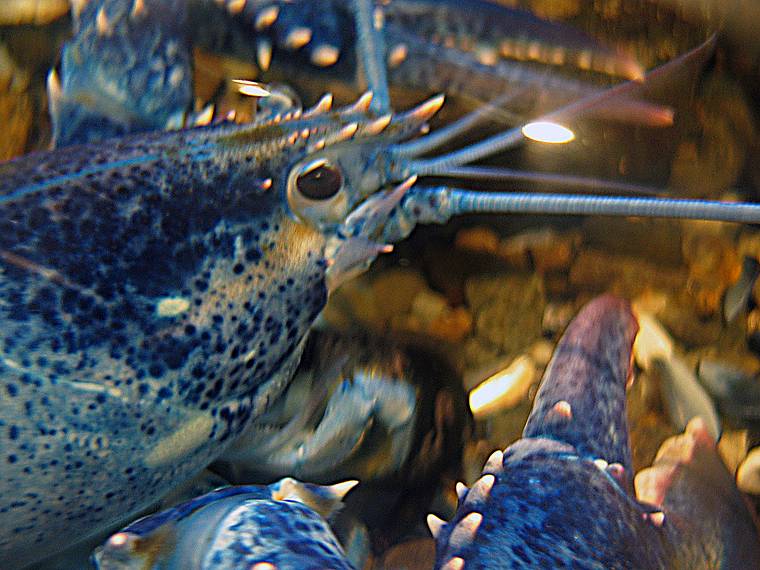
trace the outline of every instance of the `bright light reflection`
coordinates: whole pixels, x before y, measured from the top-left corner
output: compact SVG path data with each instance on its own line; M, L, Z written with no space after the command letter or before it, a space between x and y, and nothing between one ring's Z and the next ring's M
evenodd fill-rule
M513 407L519 403L535 378L535 365L528 356L521 356L514 361L505 369L501 370L489 377L470 391L469 398L469 404L472 412L475 417L486 415L502 409Z
M232 82L238 85L238 92L243 95L254 97L266 97L272 94L271 93L265 84L258 82L240 79L233 79Z
M575 136L571 130L559 124L547 121L538 121L526 124L522 129L522 132L525 137L532 140L540 142L556 144L566 143L574 140Z
M109 540L110 545L115 547L119 547L125 545L128 539L128 534L120 532L113 535Z

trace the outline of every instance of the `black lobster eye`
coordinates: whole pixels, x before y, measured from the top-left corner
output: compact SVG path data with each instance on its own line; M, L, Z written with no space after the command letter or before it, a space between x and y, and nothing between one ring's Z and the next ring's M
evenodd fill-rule
M343 178L340 170L336 167L326 162L324 162L306 170L297 177L296 182L296 186L299 192L305 197L311 200L325 200L333 197L340 191L343 185Z

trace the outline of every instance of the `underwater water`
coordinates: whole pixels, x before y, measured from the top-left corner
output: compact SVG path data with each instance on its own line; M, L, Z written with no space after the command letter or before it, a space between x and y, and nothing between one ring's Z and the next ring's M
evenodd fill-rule
M553 352L566 328L587 303L608 292L630 303L638 326L621 424L630 432L630 461L603 461L626 467L626 480L609 471L621 491L639 500L660 541L670 540L668 501L651 506L652 488L633 488L633 475L656 463L661 445L700 416L730 479L741 504L716 501L704 482L672 520L744 510L756 522L760 503L760 236L756 224L621 216L467 213L438 224L433 216L397 220L396 200L371 185L397 189L426 160L516 127L630 80L631 90L577 114L557 115L572 139L559 145L523 137L518 145L473 161L500 175L432 168L416 185L449 185L487 192L548 192L757 202L760 189L758 132L760 44L745 24L759 15L751 2L702 0L514 0L460 3L393 0L378 3L384 12L387 74L394 117L360 103L366 85L349 0L246 1L18 0L0 6L0 160L0 364L0 566L4 568L95 568L90 552L98 546L101 568L151 567L307 567L286 557L200 560L206 552L244 550L213 545L226 503L210 501L113 535L131 522L226 485L269 485L286 477L324 486L359 480L333 494L279 483L245 500L302 503L327 519L352 568L515 567L511 558L484 557L502 519L472 498L483 490L484 463L521 438ZM727 527L710 530L713 567L730 567L731 551L760 557L757 535ZM299 541L294 517L273 511L246 522L254 538L284 532L286 551ZM484 116L419 157L403 141L425 138L478 108ZM574 394L592 407L560 405L557 413L575 419L613 397L586 389ZM521 567L541 567L544 546L529 545ZM465 538L455 525L475 512L480 518ZM629 550L612 542L610 557L625 567ZM689 567L691 558L678 553L660 567ZM412 113L401 114L442 91L447 98ZM542 177L506 177L507 170L542 173ZM591 426L592 438L604 440L607 424ZM673 482L663 475L652 487L663 492ZM604 562L576 553L589 569ZM599 343L624 343L616 332ZM690 463L684 450L673 465ZM449 526L425 518L432 512Z

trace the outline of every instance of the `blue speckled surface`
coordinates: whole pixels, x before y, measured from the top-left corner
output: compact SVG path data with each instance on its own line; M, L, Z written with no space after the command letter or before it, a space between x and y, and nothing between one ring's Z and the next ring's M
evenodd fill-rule
M688 439L696 452L665 453L661 460L667 468L654 474L655 487L666 496L657 505L640 503L633 494L625 403L625 384L629 375L631 348L638 327L627 303L608 294L589 302L568 326L547 369L522 438L502 452L496 451L485 465L480 479L460 495L456 514L448 524L435 523L437 567L450 570L481 568L576 568L580 569L689 568L754 568L760 561L760 546L751 516L703 428L694 429Z

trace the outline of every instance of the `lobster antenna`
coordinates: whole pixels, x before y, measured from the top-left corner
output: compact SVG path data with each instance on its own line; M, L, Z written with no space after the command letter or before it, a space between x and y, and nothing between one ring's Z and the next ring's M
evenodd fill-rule
M421 207L433 203L441 210L435 217L435 221L458 215L472 213L511 213L656 217L746 223L760 223L760 204L720 202L706 200L586 195L571 195L536 193L487 193L447 187L423 188L409 190L404 207L405 212L410 206Z
M367 84L367 89L373 92L372 109L377 112L384 114L389 112L391 108L385 61L386 46L382 32L383 22L383 12L381 6L373 7L373 0L352 0L351 2L356 22L358 58Z
M505 168L482 166L461 166L436 172L436 177L452 177L473 180L498 181L523 181L531 183L581 190L589 192L612 193L655 196L662 193L662 189L644 185L600 178L547 172L527 171Z
M702 65L713 52L716 41L714 36L698 47L648 73L643 83L630 81L601 92L596 93L551 112L535 120L561 122L600 107L643 94L645 86L665 83L675 72ZM525 140L521 127L515 127L458 150L430 159L404 160L397 166L399 178L415 173L419 175L433 175L442 170L476 161L515 147ZM392 148L390 153L404 152L403 144Z
M459 119L425 136L395 146L393 152L396 157L416 157L436 149L452 140L456 137L465 133L478 124L493 117L500 112L501 108L522 95L527 91L527 87L514 92L503 95L465 115Z

